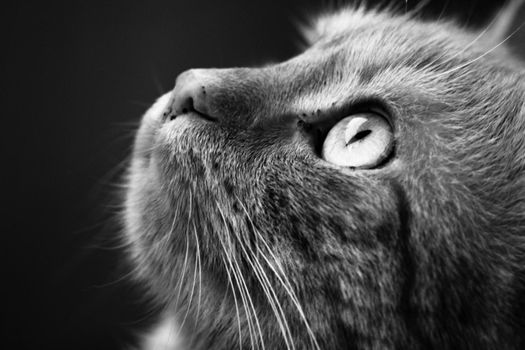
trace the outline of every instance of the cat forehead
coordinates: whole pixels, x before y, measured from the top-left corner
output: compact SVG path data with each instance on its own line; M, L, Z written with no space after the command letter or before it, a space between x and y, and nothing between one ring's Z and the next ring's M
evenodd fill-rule
M312 44L316 42L321 38L340 35L352 29L372 25L370 24L379 23L381 20L386 21L392 20L385 15L377 12L366 11L363 9L352 9L348 8L336 12L323 14L311 19L309 25L305 26L301 29L304 36L308 43Z
M456 23L448 21L427 21L420 19L409 13L396 14L391 11L368 10L361 7L356 9L349 8L333 13L322 15L311 22L311 26L303 29L303 34L310 44L305 53L305 57L316 59L320 65L324 61L338 62L338 69L350 70L373 66L381 66L400 69L404 67L410 67L415 71L431 73L432 71L468 73L472 62L477 62L481 67L487 62L492 66L499 66L510 60L505 46L495 45L489 40L490 36L484 31L480 32L459 27ZM481 69L490 69L488 65Z
M419 44L428 46L435 42L459 42L471 39L468 30L458 30L452 22L439 21L427 22L415 19L411 14L394 14L388 11L368 10L360 6L360 8L348 8L332 13L328 13L317 17L310 21L310 25L302 28L302 32L307 42L311 45L322 43L323 47L332 47L353 39L363 40L363 37L373 38L384 37L400 42L408 41L417 42L420 38ZM423 37L420 32L425 33Z

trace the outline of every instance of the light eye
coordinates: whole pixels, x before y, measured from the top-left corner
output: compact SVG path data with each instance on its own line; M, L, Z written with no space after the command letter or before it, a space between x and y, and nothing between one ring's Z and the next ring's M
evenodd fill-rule
M322 148L322 156L324 160L337 165L359 168L371 168L380 164L392 152L394 141L392 129L389 123L382 117L373 113L363 113L349 116L341 120L329 131Z

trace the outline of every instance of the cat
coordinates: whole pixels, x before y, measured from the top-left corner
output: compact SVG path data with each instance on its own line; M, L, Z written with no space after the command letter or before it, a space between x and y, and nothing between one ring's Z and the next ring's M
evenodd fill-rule
M310 45L299 55L281 63L256 68L194 69L180 74L172 91L160 97L144 116L137 134L128 175L123 218L129 258L135 268L135 276L165 310L162 323L144 339L143 349L496 349L525 348L525 65L508 44L516 37L510 16L524 3L515 1L482 31L469 31L451 22L421 20L415 14L353 6L323 15L304 31Z

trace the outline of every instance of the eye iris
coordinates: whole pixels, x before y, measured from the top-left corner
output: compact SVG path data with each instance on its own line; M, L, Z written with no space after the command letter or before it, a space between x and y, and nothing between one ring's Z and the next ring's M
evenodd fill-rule
M380 115L372 113L363 113L349 116L339 121L328 133L324 141L322 155L325 160L336 165L345 166L356 168L373 168L382 162L389 154L393 148L393 136L392 129L389 123Z

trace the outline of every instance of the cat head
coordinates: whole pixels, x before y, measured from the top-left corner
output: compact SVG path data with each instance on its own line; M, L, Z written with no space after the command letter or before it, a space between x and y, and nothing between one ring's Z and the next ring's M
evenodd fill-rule
M469 32L449 22L427 22L405 15L353 8L322 17L306 35L312 43L304 52L284 62L257 68L207 69L189 70L178 77L174 90L160 98L146 114L138 132L129 173L125 215L126 237L138 277L147 283L154 295L196 335L195 344L214 344L214 349L265 343L270 348L346 348L350 343L360 347L467 346L510 345L520 341L518 329L524 330L519 308L523 306L525 237L525 68L494 32Z

